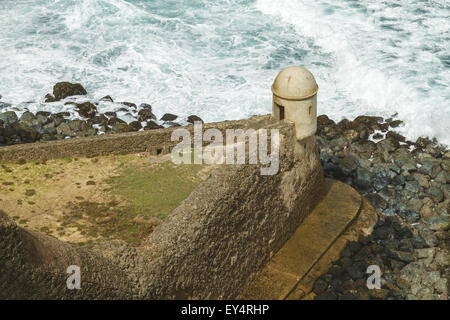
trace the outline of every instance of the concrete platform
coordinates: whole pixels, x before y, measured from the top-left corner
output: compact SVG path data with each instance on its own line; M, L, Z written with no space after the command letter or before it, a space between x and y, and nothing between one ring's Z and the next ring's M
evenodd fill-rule
M339 258L340 253L349 241L356 240L360 233L370 234L376 221L376 213L368 201L362 198L359 193L348 185L338 181L326 179L326 193L324 198L298 228L290 240L285 244L260 273L256 275L255 279L244 288L243 293L237 298L252 300L311 299L314 295L310 293L315 280L331 266L331 262Z

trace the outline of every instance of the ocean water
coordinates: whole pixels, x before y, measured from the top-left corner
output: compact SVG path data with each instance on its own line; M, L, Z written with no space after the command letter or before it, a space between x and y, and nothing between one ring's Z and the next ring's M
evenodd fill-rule
M448 0L337 0L331 1L314 0L183 0L0 0L0 87L1 101L11 103L16 110L37 110L62 111L71 107L61 103L43 104L45 94L52 91L53 84L59 81L81 82L92 100L109 94L117 101L145 102L152 104L155 114L160 117L168 111L184 117L195 113L207 121L231 120L271 112L271 83L281 69L290 65L303 65L312 71L319 85L318 108L319 114L325 113L336 121L364 114L388 117L394 114L406 124L398 130L412 140L420 136L436 137L440 142L450 145L450 8ZM101 111L113 110L116 106L105 103L100 105Z

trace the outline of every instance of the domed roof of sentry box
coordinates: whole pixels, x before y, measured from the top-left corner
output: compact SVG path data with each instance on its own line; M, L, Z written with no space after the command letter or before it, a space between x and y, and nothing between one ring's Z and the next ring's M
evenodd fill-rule
M313 96L318 92L318 86L312 73L305 68L297 66L292 66L286 68L279 73L277 77L276 77L272 86L272 91L274 95L280 98L288 100L303 100Z

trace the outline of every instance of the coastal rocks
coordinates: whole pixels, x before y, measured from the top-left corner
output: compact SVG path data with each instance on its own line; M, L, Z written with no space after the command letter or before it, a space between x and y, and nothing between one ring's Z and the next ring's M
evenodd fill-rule
M151 108L150 106L150 109L146 108L142 109L138 112L138 121L142 122L150 120L156 120L156 116L152 113Z
M86 95L87 93L86 91L81 84L77 83L63 82L59 82L54 85L53 90L54 101L59 101L66 98L70 96L79 95Z
M113 102L115 101L111 98L112 97L108 95L103 97L98 101L104 101Z
M18 121L18 118L15 112L13 111L6 111L8 112L0 113L0 120L6 125L14 123Z
M145 125L144 130L151 130L163 128L163 126L159 125L153 121L148 121L146 127Z
M97 111L97 109L95 105L89 102L85 102L85 103L75 105L77 106L79 115L84 118L92 118L96 115Z
M449 187L447 177L449 169L450 152L435 141L420 137L416 142L407 141L404 137L389 129L399 126L402 122L389 119L384 122L382 118L364 116L351 121L345 119L337 124L324 115L318 117L317 139L325 176L350 183L370 201L379 214L379 220L371 235L360 239L358 252L349 246L342 251L340 259L324 274L317 280L313 291L318 299L448 299L447 280L449 276L448 255L449 223ZM378 265L382 272L382 288L378 290L368 290L366 283L367 276L364 269L373 264ZM380 133L378 143L370 141L366 133ZM433 252L441 252L439 259L435 258Z
M160 119L162 121L166 122L170 122L175 120L179 117L175 115L170 113L167 113L163 115Z
M195 115L190 115L189 117L188 115L187 122L193 124L196 122L199 122L204 123L204 121L199 117Z
M0 111L0 146L40 141L47 141L71 138L91 136L99 134L119 133L157 129L188 124L196 121L203 122L201 118L196 115L190 115L186 120L179 123L173 121L180 118L176 115L168 113L163 115L159 121L154 113L150 104L142 103L138 106L132 102L115 102L109 94L96 101L77 100L77 97L60 103L59 107L64 107L67 111L55 113L40 111L34 114L28 110L26 104L20 109L15 109L9 104L0 102L0 109L7 108L4 113ZM55 103L75 95L87 95L86 91L81 84L61 82L54 85L53 94L47 94L45 101ZM24 113L18 113L24 108Z

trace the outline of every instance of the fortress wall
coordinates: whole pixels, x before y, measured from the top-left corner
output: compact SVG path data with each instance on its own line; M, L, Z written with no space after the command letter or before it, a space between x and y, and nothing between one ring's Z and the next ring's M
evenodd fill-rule
M62 158L79 157L90 157L113 154L128 154L144 152L148 152L153 155L169 153L173 147L177 142L171 142L171 135L173 131L180 128L184 128L193 133L193 125L181 127L174 127L137 132L104 135L92 137L87 137L45 142L41 142L0 147L0 162L10 162L22 159L27 161L32 160L46 160ZM221 122L204 124L203 129L216 128L223 132L227 129L242 128L252 126L254 122L269 121L270 115L264 116L256 116L249 119L233 121L225 121Z
M248 120L229 122L232 126L280 129L280 171L275 175L261 176L259 165L221 165L185 199L149 237L142 247L132 248L119 241L109 242L94 250L81 249L36 232L31 232L19 227L5 214L0 215L0 298L90 299L94 298L103 299L227 299L236 297L240 291L286 242L303 220L320 200L324 190L324 181L317 148L314 139L302 155L294 152L295 126L287 121L275 122L268 117L258 117ZM61 142L51 144L58 150L52 156L62 156L80 145L86 146L84 155L100 154L109 150L115 150L113 141L122 148L134 152L144 151L142 144L149 148L147 132L113 137ZM73 264L81 267L81 290L70 290L66 289L67 267ZM21 156L29 155L38 158L44 155L36 144L26 151L22 151ZM167 129L150 134L160 137L174 129ZM126 149L126 140L136 143ZM103 139L107 140L105 148L100 146ZM93 147L99 142L98 151Z

